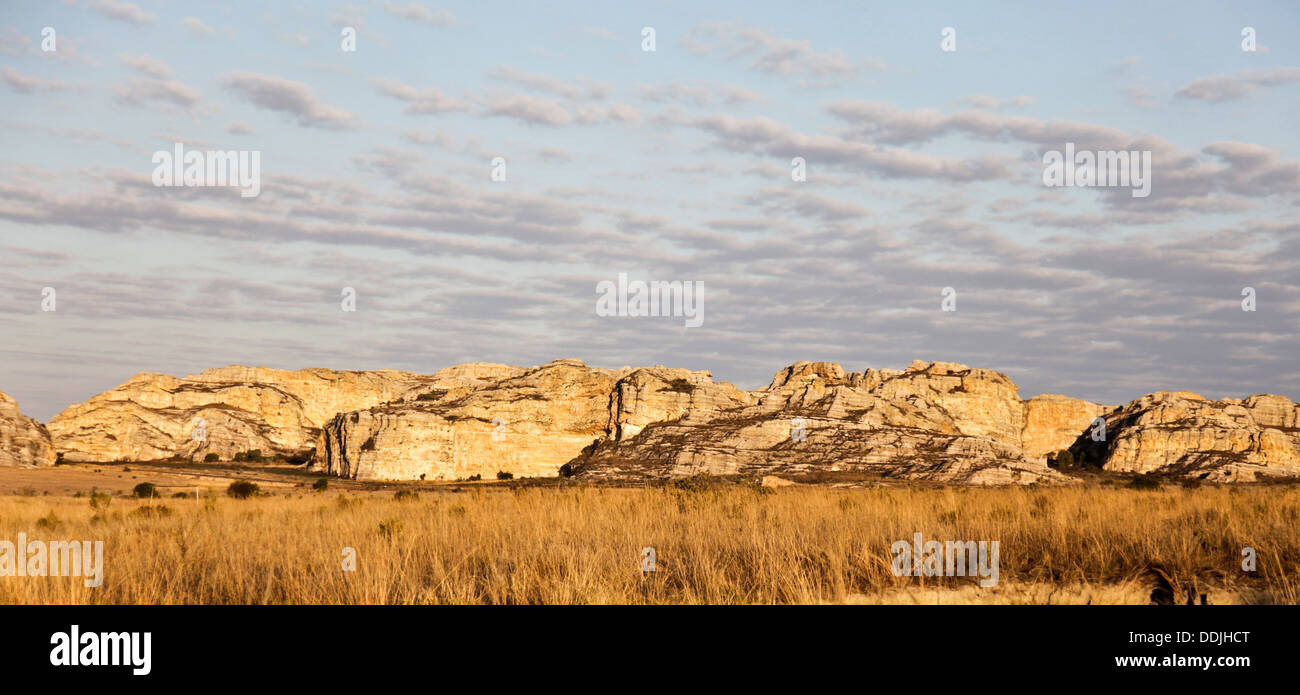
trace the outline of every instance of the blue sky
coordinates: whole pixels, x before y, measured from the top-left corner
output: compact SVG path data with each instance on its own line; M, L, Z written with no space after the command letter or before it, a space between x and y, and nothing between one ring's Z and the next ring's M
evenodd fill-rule
M40 420L145 370L182 374L231 363L300 367L435 369L468 360L530 365L570 356L601 366L657 364L703 369L748 388L797 359L841 361L848 370L904 366L913 359L957 361L1007 372L1028 396L1049 390L1116 404L1157 389L1188 389L1214 397L1273 391L1300 398L1299 163L1300 48L1290 40L1300 12L1293 3L1093 3L1085 10L1058 3L242 3L200 4L77 0L0 4L0 83L5 141L0 172L0 387ZM1044 188L1041 156L1069 142L1082 148L1153 151L1153 194L1143 200L1113 189ZM260 151L262 194L247 200L228 188L154 188L151 155L178 142L191 149ZM679 318L597 317L595 285L621 272L643 279L705 282L705 324L685 330ZM357 312L339 310L342 287L356 288ZM790 180L793 156L808 160L808 181ZM943 287L957 289L957 312L939 310ZM1243 287L1256 288L1258 311L1240 311ZM357 30L357 51L340 51L340 30ZM490 181L492 158L506 158L507 181ZM1254 27L1259 50L1241 51L1241 29ZM943 27L956 29L957 51L939 50ZM57 311L41 311L43 287L57 290ZM643 52L641 28L655 27L656 51ZM56 29L57 51L40 50L46 26Z

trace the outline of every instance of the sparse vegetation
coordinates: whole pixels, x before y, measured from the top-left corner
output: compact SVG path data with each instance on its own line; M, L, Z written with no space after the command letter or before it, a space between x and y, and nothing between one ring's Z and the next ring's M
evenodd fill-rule
M1175 484L1144 491L1106 484L1029 488L892 487L850 490L808 486L755 495L752 481L739 485L701 476L675 485L639 489L465 486L463 492L400 498L392 492L360 491L333 504L317 496L251 496L241 503L179 504L162 513L154 503L109 519L110 496L92 490L89 510L85 498L0 496L0 539L56 524L59 537L102 539L115 555L103 586L92 590L78 582L0 581L0 603L795 603L935 600L936 590L951 592L952 600L1024 602L1148 602L1151 591L1143 579L1158 565L1182 594L1193 586L1210 601L1300 603L1300 533L1300 486L1224 486L1207 483L1192 491ZM1000 540L1000 583L996 591L979 589L970 578L894 577L889 546L920 531L927 539ZM364 572L344 573L325 559L336 557L342 538L364 558ZM639 570L640 548L655 547L659 572L647 583ZM1257 571L1241 571L1241 550L1248 545L1258 551Z
M1161 483L1159 479L1153 476L1145 474L1135 476L1128 484L1127 487L1137 490L1157 490L1161 488Z

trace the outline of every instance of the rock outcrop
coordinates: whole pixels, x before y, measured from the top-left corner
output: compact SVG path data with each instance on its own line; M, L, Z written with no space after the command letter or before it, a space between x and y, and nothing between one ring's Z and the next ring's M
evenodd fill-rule
M1042 458L1071 447L1085 430L1090 429L1097 418L1115 410L1116 406L1107 406L1056 394L1043 394L1025 401L1024 428L1021 435L1022 447L1028 456Z
M1106 415L1105 439L1095 442L1091 436L1081 436L1072 449L1076 457L1113 472L1160 473L1224 482L1248 482L1270 477L1300 477L1300 406L1284 396L1255 394L1244 399L1208 400L1195 393L1162 391L1142 397Z
M490 480L502 472L518 476L555 476L561 466L606 432L612 417L609 404L617 382L625 372L587 367L581 360L565 359L530 369L512 368L502 378L470 388L439 390L434 398L383 405L335 415L321 433L312 470L360 480L453 480L481 476ZM671 399L651 400L634 407L633 420L650 408L671 409Z
M226 460L238 452L257 449L265 455L301 455L310 450L322 425L340 411L358 409L419 394L446 382L452 386L458 381L394 370L367 371L338 371L323 369L288 371L257 367L228 366L181 378L155 373L140 373L120 386L64 410L47 424L56 449L69 461L140 461L179 458L200 459L212 452ZM461 381L475 384L473 365L465 365ZM500 372L487 369L493 377Z
M56 454L49 434L45 427L35 420L22 415L14 399L0 391L0 466L15 467L32 467L52 465L56 462Z
M1013 382L998 372L942 362L914 362L907 370L873 370L848 374L836 363L800 362L777 373L769 386L752 393L752 403L739 398L723 408L698 408L685 411L678 419L647 424L632 437L618 437L615 430L566 467L565 472L582 478L619 480L669 478L705 473L713 475L779 476L798 480L838 471L887 478L920 479L971 484L993 484L1063 481L1065 477L1048 467L1043 458L1026 455L1021 445L1026 411Z
M1082 466L1124 473L1160 473L1220 481L1252 481L1267 477L1300 477L1300 406L1280 395L1210 401L1188 392L1155 392L1122 406L1103 405L1050 393L1022 400L1017 387L1004 373L947 362L913 362L908 368L849 372L830 362L798 362L777 372L768 386L750 391L714 379L710 373L661 366L610 370L566 359L531 368L482 363L461 364L427 375L392 370L357 372L226 367L183 378L148 373L64 411L49 423L47 436L38 423L19 415L11 399L0 399L0 465L40 465L54 461L48 442L69 462L199 458L213 452L224 458L257 448L267 456L303 456L315 447L311 470L361 480L453 480L566 475L594 481L653 481L706 473L795 482L879 479L923 480L962 484L1054 483L1073 480L1068 474Z

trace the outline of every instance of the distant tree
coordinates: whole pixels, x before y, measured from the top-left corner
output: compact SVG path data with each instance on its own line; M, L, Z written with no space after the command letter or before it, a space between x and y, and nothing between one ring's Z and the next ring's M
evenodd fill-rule
M137 484L133 489L134 496L138 498L151 498L157 496L157 492L155 484L147 482Z

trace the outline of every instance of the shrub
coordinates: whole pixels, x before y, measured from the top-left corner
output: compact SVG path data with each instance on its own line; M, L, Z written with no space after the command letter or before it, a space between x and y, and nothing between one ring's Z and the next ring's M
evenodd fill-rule
M299 452L291 455L285 458L286 462L293 465L300 465L305 464L314 459L316 451L314 448L303 452Z
M137 498L151 498L157 496L157 489L155 484L148 482L143 482L136 485L133 489L133 495Z
M227 489L227 495L236 499L244 499L258 495L260 490L259 485L250 481L238 480L231 483Z
M182 492L173 493L172 497L179 499L187 499L195 497L194 493Z
M1156 478L1148 474L1140 474L1132 479L1126 487L1139 490L1157 490L1161 488L1161 482Z
M56 529L60 522L55 513L51 510L47 515L37 520L36 525L38 528L45 529Z
M497 472L497 480L509 480L514 478L513 473L502 471Z
M217 462L220 460L220 455L214 452L206 454L204 458L204 462L208 463Z
M404 522L398 519L387 519L379 523L379 533L386 537L391 537L401 532L404 527Z
M172 514L172 510L166 506L160 505L144 505L133 510L127 514L128 518L138 518L147 519L168 517Z
M483 480L481 474L476 474L467 478L467 481L479 481Z
M243 462L247 460L247 455L243 452L238 452L233 456L233 461L238 462Z
M328 489L329 484L329 480L326 478L321 478L316 481L312 484L312 489L316 491L324 491Z
M92 509L99 514L105 513L111 503L112 497L105 493L99 493L96 489L92 489L89 503Z
M400 490L395 493L394 498L397 501L414 501L419 499L419 494L412 490Z
M260 449L251 449L246 452L246 460L252 462L260 462L264 460L263 455Z

